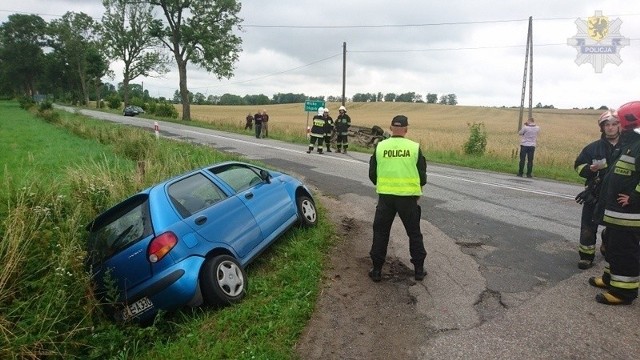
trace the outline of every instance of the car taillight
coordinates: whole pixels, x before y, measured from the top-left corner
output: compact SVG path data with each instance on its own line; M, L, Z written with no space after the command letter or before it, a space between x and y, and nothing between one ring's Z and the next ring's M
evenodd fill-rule
M160 235L152 240L148 248L148 253L147 258L151 263L155 263L159 261L176 245L178 240L175 234L171 232L167 232Z

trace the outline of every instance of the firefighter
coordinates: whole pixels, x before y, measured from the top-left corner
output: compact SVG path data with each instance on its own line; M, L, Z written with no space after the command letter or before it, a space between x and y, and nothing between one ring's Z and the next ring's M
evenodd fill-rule
M345 155L347 153L348 143L348 130L351 124L350 116L346 114L346 110L345 106L339 106L339 114L335 121L335 125L337 136L336 146L337 148L337 153L341 153L342 150Z
M323 113L323 118L325 122L324 125L324 141L326 145L326 151L328 152L332 152L330 145L334 129L334 121L329 114L329 110L328 108L324 108Z
M614 110L608 110L599 117L598 122L601 134L600 139L593 142L584 147L574 162L574 167L579 176L585 178L585 190L576 197L576 202L583 205L581 219L581 228L578 251L580 259L578 263L578 269L587 269L592 267L595 256L595 249L598 225L594 220L594 213L598 199L601 182L607 170L613 162L612 155L619 147L620 128L618 119L614 115Z
M426 183L426 160L421 151L419 144L404 137L407 132L408 120L406 116L399 115L393 118L390 127L393 136L379 143L370 159L369 166L369 178L376 186L378 198L373 225L373 239L370 254L373 266L368 275L375 283L382 280L382 267L385 261L392 224L397 213L401 219L409 239L409 249L414 269L414 280L421 281L427 275L424 266L426 252L420 227L421 211L418 201L422 193L422 188Z
M595 296L596 301L603 304L612 305L630 305L638 295L640 268L640 135L640 101L634 101L622 105L616 112L621 128L620 143L620 156L616 160L611 170L607 172L602 184L600 199L604 206L604 214L600 223L607 227L607 244L605 258L609 266L605 266L602 277L591 277L588 282L593 286L608 290Z
M321 106L318 110L318 114L313 117L312 121L312 125L309 136L310 143L308 148L307 153L311 153L314 149L315 145L317 141L318 147L317 151L319 154L323 154L323 145L325 130L325 125L324 110Z

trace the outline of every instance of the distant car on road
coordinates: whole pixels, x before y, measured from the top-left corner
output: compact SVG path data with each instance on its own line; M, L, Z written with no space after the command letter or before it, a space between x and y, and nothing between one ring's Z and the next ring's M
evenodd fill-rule
M135 116L144 113L144 111L141 107L137 106L133 106L132 105L125 107L123 110L123 116Z
M206 167L166 180L148 188L114 206L100 215L88 225L87 264L90 268L96 285L97 296L110 304L109 310L116 320L151 320L159 309L170 311L185 305L197 306L203 303L211 305L225 305L238 302L244 298L247 286L246 266L295 223L309 227L317 224L317 211L310 190L298 179L283 173L240 162L225 162Z

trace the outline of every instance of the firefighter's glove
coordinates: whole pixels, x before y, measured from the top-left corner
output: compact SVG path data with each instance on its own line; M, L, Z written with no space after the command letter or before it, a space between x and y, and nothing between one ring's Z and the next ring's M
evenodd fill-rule
M592 205L596 203L597 199L594 197L589 189L586 189L580 193L575 197L575 201L579 204L583 204Z

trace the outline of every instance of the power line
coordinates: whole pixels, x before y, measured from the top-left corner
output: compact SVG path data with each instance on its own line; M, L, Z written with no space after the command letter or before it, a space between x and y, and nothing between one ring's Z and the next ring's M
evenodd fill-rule
M490 20L476 21L441 22L431 23L403 24L362 25L275 25L245 24L241 27L252 28L276 28L299 29L342 29L365 28L391 28L414 27L448 26L457 25L491 24L504 23L521 22L528 21L528 17L523 19ZM574 20L580 17L558 17L554 18L536 18L535 21L543 21ZM639 14L620 14L616 15L608 15L608 17L625 16L638 16Z
M314 61L310 63L293 68L286 70L250 79L240 81L232 82L222 85L209 86L203 87L195 87L192 89L198 89L216 87L220 87L224 86L240 84L261 80L270 77L290 72L310 66L318 63L323 62L342 55L341 52L322 59Z

